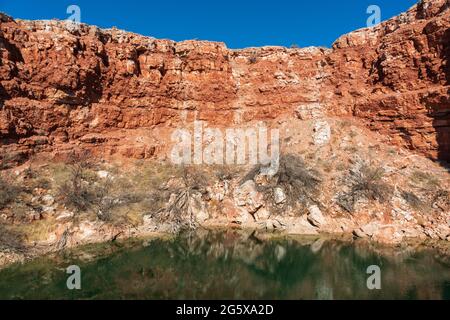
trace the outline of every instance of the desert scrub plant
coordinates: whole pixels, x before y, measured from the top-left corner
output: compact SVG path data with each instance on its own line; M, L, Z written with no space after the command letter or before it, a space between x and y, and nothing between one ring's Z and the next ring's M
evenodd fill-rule
M256 53L252 53L248 58L248 62L251 64L255 64L256 63L258 59Z
M351 129L349 133L350 138L354 138L358 136L358 132L357 132L353 129Z
M227 181L232 180L238 178L241 173L242 173L242 169L238 166L232 165L222 165L218 166L214 166L210 169L214 170L215 176L219 181Z
M343 182L347 189L348 190L337 195L337 202L340 207L351 213L355 211L355 206L360 200L365 199L372 201L377 201L381 203L386 203L389 199L389 194L391 193L392 187L383 181L384 174L385 172L383 168L379 166L374 166L366 162L361 162L354 168L343 178Z
M338 122L338 126L342 129L343 128L347 128L351 126L352 126L352 122L348 119L343 119Z
M202 209L202 199L208 194L207 187L210 179L205 172L194 166L185 167L180 168L176 182L170 185L166 185L152 193L153 200L157 203L166 203L163 207L156 211L150 214L157 222L169 224L174 232L184 229L193 229L197 227L195 212Z
M0 210L4 208L9 204L13 202L17 199L18 195L22 190L23 189L19 186L18 186L14 179L10 178L2 177L0 174Z
M4 224L0 222L0 250L5 248L10 250L17 251L25 253L26 249L24 243L24 237L22 233L18 232L11 226Z
M127 224L127 220L126 213L116 209L123 207L142 201L143 196L127 179L113 178L109 176L100 178L92 168L89 162L82 161L71 162L68 166L68 174L57 190L58 196L64 205L77 213L93 213L99 220L113 224Z
M266 201L273 212L281 213L286 212L288 208L304 208L311 204L316 203L319 192L319 188L322 181L321 174L316 170L308 167L303 159L298 156L290 154L281 155L278 170L273 176L267 176L267 183L261 184L257 184L258 191L262 192ZM256 166L247 173L241 181L241 184L249 180L257 180L257 176L261 173L262 166ZM276 190L282 189L286 199L281 201L277 199Z
M22 175L23 179L24 187L29 190L27 191L31 193L32 193L34 189L38 188L48 190L52 188L51 182L45 175L45 174L44 170L40 169L36 169L30 166L28 168L24 170Z
M422 200L417 196L413 193L408 191L404 191L402 190L400 194L401 194L401 196L411 208L421 211L424 209L424 204Z
M0 170L10 169L14 167L16 165L22 162L23 158L23 156L19 153L9 153L3 152L2 151L3 155L0 155Z
M87 211L95 198L95 195L92 191L89 182L87 181L88 171L91 165L87 153L71 153L68 157L67 164L69 173L67 178L58 188L58 196L66 206L78 212Z
M100 179L91 168L93 167L89 153L83 152L81 153L71 153L68 158L67 162L68 170L68 174L66 178L58 188L57 192L59 197L66 206L79 213L89 211L93 211L100 220L107 221L111 220L111 210L118 201L110 196L110 192L112 187L112 182L110 178Z
M440 184L438 179L433 175L427 172L419 171L420 170L415 170L411 175L411 182L423 189L427 191L437 190L440 189Z
M438 178L431 173L415 170L411 175L411 185L420 190L424 198L424 204L435 209L439 208L443 211L448 211L450 206L450 199L449 192L442 188L441 184Z
M431 197L432 201L431 202L431 206L435 208L438 208L443 211L446 212L450 211L450 195L449 191L441 189L436 190L438 191L433 192Z

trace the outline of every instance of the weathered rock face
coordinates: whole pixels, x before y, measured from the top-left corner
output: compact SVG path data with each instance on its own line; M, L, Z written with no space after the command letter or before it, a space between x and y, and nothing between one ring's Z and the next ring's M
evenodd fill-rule
M328 57L328 62L333 67L328 87L335 88L334 103L328 103L330 113L342 109L341 111L365 119L371 128L378 131L392 142L417 150L434 159L450 160L450 70L449 66L450 48L450 0L438 0L436 1L422 1L409 11L374 28L356 31L337 40L333 46L333 50ZM337 95L343 97L338 100Z
M17 162L24 161L34 152L50 152L56 155L66 153L75 148L91 149L104 155L119 154L126 157L145 158L160 154L169 139L168 130L196 119L220 126L238 125L249 120L274 120L281 116L303 116L322 114L358 117L392 143L413 149L434 159L450 160L450 6L448 0L425 0L407 12L372 29L362 29L337 39L332 49L315 48L295 49L271 47L230 50L221 43L198 41L175 42L155 39L113 29L104 30L84 25L74 29L59 21L16 21L2 14L0 21L0 121L1 156Z

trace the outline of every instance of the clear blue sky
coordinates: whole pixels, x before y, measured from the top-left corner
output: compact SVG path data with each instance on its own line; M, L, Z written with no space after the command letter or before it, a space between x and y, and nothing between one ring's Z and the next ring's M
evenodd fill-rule
M145 0L123 0L119 1L89 0L0 0L0 10L16 18L29 19L67 19L66 8L73 3L81 8L81 22L106 28L114 26L121 29L159 38L166 38L176 40L197 39L225 42L229 48L240 48L253 46L274 45L290 46L295 43L301 47L310 46L329 46L341 35L365 26L368 15L365 11L370 4L377 4L381 9L383 21L409 8L419 0L230 0L226 1L208 0L167 0L163 1Z

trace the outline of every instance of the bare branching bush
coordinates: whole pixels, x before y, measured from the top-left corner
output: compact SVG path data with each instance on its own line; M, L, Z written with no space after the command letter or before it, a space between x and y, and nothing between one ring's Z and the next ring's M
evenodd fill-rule
M275 175L268 177L267 183L262 184L258 184L258 191L263 193L266 201L274 212L280 213L285 212L288 207L293 208L304 208L311 204L316 203L320 185L322 180L321 175L317 170L308 167L302 158L295 155L288 154L280 156L280 161L279 168ZM241 181L241 183L250 180L254 180L261 171L261 166L255 166ZM275 190L279 188L284 192L286 199L280 203L276 199Z
M378 166L373 166L363 161L359 168L352 169L348 175L344 178L344 182L348 190L338 195L337 200L338 204L344 209L350 213L354 212L356 203L364 198L370 201L377 201L381 203L386 203L389 199L389 195L392 191L392 187L383 181L384 169Z
M11 179L3 178L5 177L0 176L0 209L4 208L9 204L16 200L18 194L22 191L20 187Z
M66 181L59 187L58 192L60 198L66 206L79 212L87 211L91 206L92 202L96 200L96 196L87 180L87 170L90 167L89 156L86 152L81 153L72 153L69 155L67 163L70 169L70 174L68 180Z
M12 231L7 225L0 223L0 250L4 248L11 249L15 251L17 251L25 253L24 237L20 233Z
M58 193L59 197L66 206L78 213L87 212L93 212L100 220L117 224L123 223L125 219L124 215L116 214L115 208L132 204L142 200L142 196L136 193L126 185L113 181L110 177L100 178L93 170L93 166L89 160L89 153L82 153L80 154L74 154L70 155L67 164L69 168L69 172L68 176L58 188Z
M429 172L425 172L416 170L411 174L411 185L420 191L424 199L422 207L427 207L435 209L439 209L443 211L448 211L450 206L450 199L449 192L441 187L440 180L436 176Z
M3 170L13 168L20 160L20 154L13 154L4 152L3 151L1 156L0 154L0 170Z
M411 208L418 210L422 210L424 206L424 204L422 200L417 196L413 193L408 191L401 191L401 195L402 197Z
M241 171L238 167L234 166L225 165L221 165L216 168L213 168L215 172L216 178L220 181L230 181L237 178L240 175Z
M119 204L123 203L121 199L116 198L111 195L112 185L113 181L107 177L106 179L95 182L91 187L90 190L92 197L90 201L90 206L94 212L100 220L110 222L114 220L112 209Z
M440 209L445 212L448 212L450 209L450 192L446 190L440 189L433 193L432 200L432 206Z
M159 222L164 223L169 223L175 232L181 229L192 229L196 227L196 219L194 215L195 209L202 207L201 199L207 195L208 178L205 173L192 166L193 167L184 167L180 170L180 174L175 185L170 186L166 186L152 193L153 199L160 204L165 202L165 205L151 215Z
M256 53L251 54L248 58L248 62L251 64L255 64L256 63L258 59Z
M412 173L411 178L411 182L425 191L429 191L436 190L440 188L440 184L438 179L433 175L431 173L419 171L420 170L417 170Z

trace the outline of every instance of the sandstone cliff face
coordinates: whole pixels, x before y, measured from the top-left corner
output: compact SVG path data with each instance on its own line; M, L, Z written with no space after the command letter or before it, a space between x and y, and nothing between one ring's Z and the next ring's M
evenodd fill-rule
M421 152L434 159L450 160L450 154L450 81L449 59L450 55L450 1L423 1L407 12L372 29L361 30L342 37L334 44L332 53L328 57L329 64L333 67L329 83L340 99L334 96L336 103L328 103L329 111L339 110L339 106L355 116L363 118L371 128L380 132L390 141Z
M374 28L355 31L338 39L331 49L318 48L290 49L279 47L252 48L241 50L229 50L221 43L198 41L175 42L168 40L159 40L113 29L103 30L85 24L73 29L60 21L16 21L2 14L0 22L0 155L15 163L20 163L36 152L49 152L54 155L63 154L75 148L87 148L106 155L119 154L126 157L145 158L157 156L167 143L167 130L197 119L219 126L241 125L250 120L272 121L280 117L321 114L361 117L364 124L377 131L388 141L417 151L433 159L450 160L450 7L449 0L424 0L407 12Z

